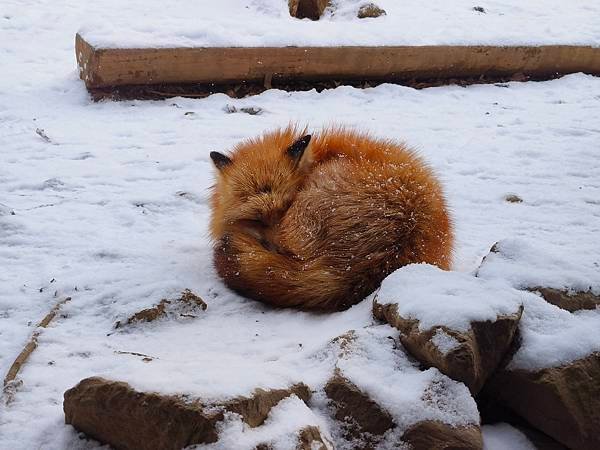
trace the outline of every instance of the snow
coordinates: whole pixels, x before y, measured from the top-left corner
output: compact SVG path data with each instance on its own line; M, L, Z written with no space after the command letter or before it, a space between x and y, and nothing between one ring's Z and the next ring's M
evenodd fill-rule
M525 435L515 428L505 423L499 423L492 425L486 425L482 427L484 446L484 450L535 450L536 448L527 438Z
M454 337L445 332L442 328L438 328L430 340L436 347L442 355L447 355L451 351L459 346L460 342Z
M336 0L319 21L299 20L289 16L286 0L222 0L218 2L192 2L179 0L170 6L168 15L164 15L164 3L157 0L134 0L108 10L99 4L85 6L89 12L80 30L82 35L95 45L102 47L128 47L251 46L255 47L272 46L383 45L509 45L576 44L597 46L600 41L600 30L596 23L600 11L600 4L583 0L568 2L557 0L487 0L483 2L434 0L424 2L417 0L379 0L375 2L388 13L376 19L360 19L356 17L359 7L369 1L347 0ZM475 5L483 7L484 13L474 10Z
M571 313L546 302L540 297L534 294L528 294L524 303L524 312L519 324L522 340L521 346L509 364L508 370L521 369L531 371L539 369L561 366L600 351L600 309L592 310L582 310Z
M370 398L391 414L397 427L392 433L400 435L411 426L419 422L427 420L438 421L456 427L479 423L479 415L476 404L466 386L447 377L434 368L421 370L418 363L409 357L401 348L397 348L393 338L398 332L388 325L358 329L348 345L340 346L338 353L342 354L336 366L344 377L354 384Z
M419 330L425 331L437 326L444 326L454 330L465 332L469 330L471 322L493 321L499 316L515 314L520 308L524 294L512 288L503 280L483 280L468 273L445 271L427 264L411 264L395 271L384 280L377 295L377 303L396 305L398 315L406 319L414 319L419 321Z
M240 140L295 120L315 131L333 122L359 127L378 136L404 140L417 148L443 180L456 228L455 271L473 273L494 242L516 238L561 259L555 273L579 271L593 285L598 282L600 170L599 145L600 79L579 74L548 82L434 88L419 91L391 84L363 90L345 87L318 93L314 91L293 93L271 90L253 98L231 99L222 94L199 100L177 98L159 102L92 103L77 76L73 45L75 31L92 18L105 23L107 39L118 38L137 40L203 39L196 31L209 21L206 43L214 32L230 43L254 27L268 27L271 19L249 22L246 15L275 17L269 2L248 1L230 25L198 10L208 2L177 2L165 13L164 1L102 2L3 0L0 15L0 268L0 373L4 375L33 332L36 325L61 298L72 297L39 339L39 345L19 374L20 384L10 405L0 405L0 449L97 449L97 444L79 439L74 429L64 424L62 393L83 378L97 375L131 382L135 387L168 393L183 392L215 399L250 393L255 387L282 387L301 380L318 388L332 372L334 360L322 351L335 336L372 325L370 298L346 312L326 315L274 310L231 293L218 279L212 266L208 232L208 189L214 180L208 152L229 149ZM598 43L599 28L593 26L599 5L589 2L485 2L486 15L471 11L474 2L379 2L389 12L385 18L359 22L331 17L331 39L348 38L374 43L393 28L396 43L468 42L521 43L525 32L531 33L529 42ZM115 331L114 324L166 298L175 298L187 287L202 297L209 307L195 319L170 320ZM533 329L522 351L544 347L560 355L563 335L545 334L552 329L541 304L527 310L528 294L525 315ZM577 336L589 348L599 333L594 310L567 316L553 309L549 320L565 328L570 345ZM323 25L283 19L285 28L274 28L266 35L248 34L245 42L282 42L283 36L319 41ZM226 113L227 106L262 108L263 114ZM506 193L516 193L525 200L517 205L504 201ZM222 0L210 8L229 8L234 0ZM168 34L181 25L180 37L161 36L159 29ZM385 31L378 31L382 23L401 19ZM139 356L120 352L137 352L154 358L148 363ZM444 16L451 7L457 16Z
M564 256L566 249L549 250L544 246L533 246L528 241L521 239L504 239L496 244L495 251L486 256L482 266L478 269L477 276L486 279L505 280L518 289L529 289L539 287L554 288L569 291L592 291L595 295L600 295L600 262L596 262L593 267L588 267L578 264L576 259L570 260ZM593 226L600 232L600 221ZM596 250L600 251L600 245L596 244Z
M279 402L270 412L264 424L256 428L251 428L247 425L236 415L232 414L224 423L219 433L219 441L213 444L195 446L207 450L228 450L236 448L253 449L260 444L269 444L273 450L296 450L298 446L298 439L301 430L308 426L315 426L321 431L321 435L327 446L332 441L327 432L327 423L304 404L297 396L293 395Z
M509 369L535 370L560 366L600 351L600 309L569 312L546 302L539 296L533 293L524 293L524 311L519 326L523 343L509 365ZM525 289L540 287L547 287L570 291L591 291L597 295L600 294L600 267L598 261L590 265L581 264L576 255L571 254L569 249L553 247L539 242L534 245L527 239L502 239L495 246L495 251L488 254L477 272L477 276L488 281L507 282L516 288ZM599 228L595 221L591 225L593 229ZM591 241L592 248L595 243Z

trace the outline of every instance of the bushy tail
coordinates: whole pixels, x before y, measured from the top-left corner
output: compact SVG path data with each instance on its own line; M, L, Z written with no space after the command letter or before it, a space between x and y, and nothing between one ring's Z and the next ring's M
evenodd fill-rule
M214 248L214 261L219 275L225 280L227 285L241 295L280 307L297 307L301 309L328 311L342 309L349 305L345 305L342 285L343 281L332 272L325 270L319 261L304 261L295 256L268 249L253 237L242 234L226 235Z

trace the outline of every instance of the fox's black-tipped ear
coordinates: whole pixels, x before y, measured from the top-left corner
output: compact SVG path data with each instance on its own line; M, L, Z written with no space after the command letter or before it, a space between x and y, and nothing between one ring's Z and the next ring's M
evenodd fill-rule
M305 135L296 141L287 149L286 153L296 162L300 161L301 158L309 144L311 139L311 135Z
M212 160L215 166L218 170L222 170L226 167L232 163L232 160L228 157L227 156L215 151L211 151L213 152L210 152L210 157Z

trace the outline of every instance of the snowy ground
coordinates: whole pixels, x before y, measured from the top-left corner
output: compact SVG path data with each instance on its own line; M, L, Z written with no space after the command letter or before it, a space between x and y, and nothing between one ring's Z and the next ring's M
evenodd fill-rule
M428 0L374 0L387 14L376 19L357 19L356 14L361 5L367 4L372 0L332 0L322 19L317 22L307 20L300 21L290 17L286 0L222 0L218 2L174 1L168 15L163 14L165 3L157 0L134 0L107 12L100 1L92 7L82 26L86 37L92 42L105 46L211 46L360 45L420 45L503 44L507 45L540 44L580 44L597 46L600 41L600 30L597 17L600 13L600 3L591 1L531 0L524 2L520 0ZM138 19L143 4L143 20ZM477 5L483 12L474 10Z
M333 336L372 323L369 300L345 312L327 316L274 310L236 296L225 288L212 269L207 229L208 214L207 191L213 180L208 151L226 150L239 140L295 120L315 130L332 122L356 126L382 136L403 139L417 148L444 180L457 231L456 271L473 272L494 241L515 237L560 256L587 273L598 273L600 217L600 79L579 74L550 82L434 88L420 91L388 84L364 91L342 86L332 91L291 93L272 90L252 98L234 100L219 94L203 100L175 99L159 102L91 103L75 71L73 36L79 25L98 13L109 22L122 12L98 1L84 8L77 2L3 1L0 11L0 188L0 374L4 375L39 321L61 297L73 297L39 340L40 345L19 375L23 383L10 407L0 406L0 449L88 448L63 421L62 393L82 378L96 374L130 381L137 387L172 392L183 391L211 398L247 393L257 386L274 387L301 380L319 385L331 366L315 357ZM163 322L113 333L114 323L188 287L206 300L209 309L199 319ZM502 428L493 430L485 444L496 449L503 439L523 439ZM227 105L259 107L265 112L259 115L227 112ZM586 24L571 29L573 41L600 41L598 35L581 37ZM120 21L134 20L141 2L129 2ZM143 353L156 358L150 363L118 351ZM157 2L144 7L152 24L158 11ZM519 194L523 203L505 202L506 194ZM552 1L537 9L553 15ZM569 10L583 12L586 2L577 2ZM498 7L517 2L492 2Z

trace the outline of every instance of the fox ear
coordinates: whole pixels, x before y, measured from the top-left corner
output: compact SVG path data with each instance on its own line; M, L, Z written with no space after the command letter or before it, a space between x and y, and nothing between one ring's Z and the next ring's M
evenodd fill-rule
M216 168L221 171L232 163L232 160L228 157L227 156L215 151L211 151L213 152L210 152L210 157L212 160Z
M311 139L311 135L306 135L295 141L292 145L287 148L286 152L290 158L296 162L299 162L309 144Z

